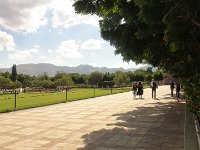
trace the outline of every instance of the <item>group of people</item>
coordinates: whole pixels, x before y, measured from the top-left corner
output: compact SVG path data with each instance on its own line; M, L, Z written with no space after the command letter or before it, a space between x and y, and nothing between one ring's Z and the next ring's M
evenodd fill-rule
M137 83L135 82L132 87L132 88L133 93L135 100L137 95L140 96L138 97L142 99L143 91L143 86L141 82ZM152 98L154 98L155 100L156 96L156 90L158 87L157 83L153 80L155 79L152 79L151 85L152 91Z
M134 98L136 99L137 94L139 97L140 98L142 98L143 92L143 86L141 82L140 81L137 85L136 81L133 85L132 89L133 91Z
M132 88L133 93L135 100L137 95L140 97L138 98L142 98L143 92L143 86L141 82L137 83L135 82L132 87ZM171 96L173 97L173 93L174 89L176 89L176 95L178 101L180 97L180 84L177 83L175 88L175 83L171 80L170 83ZM152 99L156 99L156 89L158 88L158 84L153 80L155 79L152 79L150 86L152 90Z
M174 84L173 80L170 80L170 85L171 97L174 97L174 92L173 94L175 88L176 90L176 96L178 101L179 101L180 95L180 90L181 88L179 83L177 82L175 87L175 82Z

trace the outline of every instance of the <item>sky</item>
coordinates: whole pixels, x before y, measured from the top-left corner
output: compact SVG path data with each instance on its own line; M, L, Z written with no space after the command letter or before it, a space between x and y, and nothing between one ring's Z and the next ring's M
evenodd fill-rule
M136 68L144 65L137 65L133 62L123 62L122 56L114 54L115 48L109 45L109 43L101 38L98 22L101 19L96 16L75 14L74 8L72 6L74 0L0 0L0 68L10 67L14 64L39 63L49 63L61 66L77 66L81 64L88 64L97 67L120 68L118 67L129 68Z

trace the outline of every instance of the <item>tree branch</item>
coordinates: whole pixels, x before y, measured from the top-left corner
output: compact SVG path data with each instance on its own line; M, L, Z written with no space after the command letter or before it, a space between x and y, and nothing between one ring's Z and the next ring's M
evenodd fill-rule
M191 20L192 22L193 23L200 28L200 22L194 21L196 20L192 18Z

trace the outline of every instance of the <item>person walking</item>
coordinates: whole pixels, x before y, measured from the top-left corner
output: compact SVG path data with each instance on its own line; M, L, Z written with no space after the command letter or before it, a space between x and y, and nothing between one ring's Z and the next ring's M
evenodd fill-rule
M143 86L141 82L140 81L138 85L138 89L137 94L140 96L138 97L142 99L143 91Z
M173 81L172 79L170 82L171 97L173 97L173 93L175 86L174 82Z
M180 93L180 84L178 82L176 85L176 96L179 103Z
M151 83L152 93L152 100L153 98L156 99L156 90L158 87L158 86L154 80L153 78Z
M136 82L135 81L132 87L133 94L135 99L136 99L137 92L138 86Z

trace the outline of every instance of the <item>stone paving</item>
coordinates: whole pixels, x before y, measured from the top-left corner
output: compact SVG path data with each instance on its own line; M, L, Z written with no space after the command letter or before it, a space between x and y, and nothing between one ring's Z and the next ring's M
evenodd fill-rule
M66 103L59 104L43 107L30 109L7 113L0 114L0 150L75 150L73 149L82 150L164 150L184 150L184 138L185 102L177 103L175 99L171 98L169 94L169 86L160 86L157 92L158 100L151 99L151 89L145 89L144 92L143 99L134 100L131 92L112 95Z

